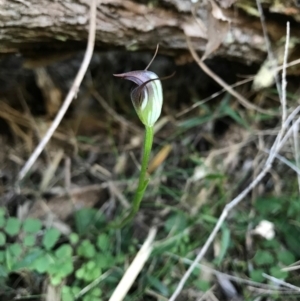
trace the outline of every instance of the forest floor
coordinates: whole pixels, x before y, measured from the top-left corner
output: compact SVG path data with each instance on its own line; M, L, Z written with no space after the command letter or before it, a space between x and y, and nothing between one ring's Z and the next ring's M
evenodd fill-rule
M131 84L111 75L133 70L143 70L151 58L151 53L94 53L90 67L78 94L66 116L43 153L23 181L17 181L19 172L50 124L58 110L81 63L82 54L74 54L64 60L45 64L36 62L26 69L20 57L11 56L0 60L0 130L1 136L0 163L0 300L5 301L13 300L84 301L108 300L143 243L152 227L157 229L152 253L124 300L167 300L207 239L224 207L254 179L263 167L273 142L280 129L281 119L280 100L275 86L254 91L251 79L258 71L260 66L250 66L216 57L205 63L230 85L250 79L235 89L258 107L271 111L272 115L246 109L226 91L213 96L222 89L193 62L177 66L171 58L158 55L150 69L162 77L177 71L174 77L163 82L164 100L162 115L155 127L154 145L149 167L150 182L140 209L132 222L121 229L113 229L106 226L130 208L138 177L143 140L143 127L136 115L130 99ZM277 158L269 173L229 214L212 246L187 282L179 300L299 300L300 282L297 262L300 258L300 219L299 179L296 172L286 163L299 166L299 134L297 130L279 153L285 158ZM299 104L299 77L289 76L287 94L288 113Z

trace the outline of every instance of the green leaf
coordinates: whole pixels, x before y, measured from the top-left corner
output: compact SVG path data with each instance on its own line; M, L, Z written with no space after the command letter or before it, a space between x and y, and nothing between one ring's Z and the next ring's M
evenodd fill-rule
M9 271L12 269L12 265L14 264L11 253L10 253L8 249L6 249L5 252L5 256L6 266Z
M34 261L32 266L34 270L35 270L39 273L42 274L46 272L49 272L49 268L52 263L53 265L53 260L51 256L49 254L45 254L45 253L40 256Z
M103 251L107 251L108 250L110 245L110 240L106 233L105 235L104 233L102 234L100 234L97 238L97 245L99 249Z
M265 248L275 249L279 249L280 248L280 244L278 240L276 239L272 239L270 240L265 240L262 242L262 246Z
M2 232L0 232L0 246L4 246L6 243L6 235Z
M70 293L71 291L71 287L66 285L65 284L62 288L62 291L61 289L62 294L66 293Z
M96 250L93 244L88 240L83 240L77 249L77 254L85 258L91 258L95 256L96 252Z
M34 234L40 231L42 227L42 225L41 221L36 219L30 218L29 218L25 220L23 225L23 229L25 232Z
M6 222L6 217L3 215L4 216L0 215L0 228L3 228Z
M286 279L288 276L288 272L284 271L283 271L278 267L272 267L270 270L270 274L274 277L280 279Z
M225 256L227 251L230 244L230 231L226 226L222 227L222 233L221 248L219 256L216 259L216 264L219 265L221 264Z
M64 259L68 258L72 256L73 250L71 246L67 244L64 244L60 246L55 252L56 257L59 258L64 258Z
M4 263L5 261L5 251L0 251L0 263Z
M78 269L77 270L75 273L75 277L78 279L83 279L85 274L85 270L82 268Z
M51 263L52 264L48 267L47 272L54 277L58 276L56 277L64 278L69 275L74 271L74 267L73 265L72 258L66 258L68 259L61 258L61 260L55 260L55 257L51 259L53 260L54 259L55 261Z
M24 246L29 247L34 246L35 244L35 239L36 239L34 235L27 235L24 237L23 244L24 242Z
M92 296L91 296L88 294L87 294L83 297L83 301L93 301L95 300L92 300Z
M102 292L100 288L96 287L95 288L90 291L92 292L90 292L92 296L96 297L100 297L102 294Z
M74 269L73 263L71 258L67 259L69 260L64 261L64 262L61 266L61 270L59 274L64 277L65 277L73 273Z
M6 209L4 207L0 207L0 217L5 216L6 213Z
M245 128L245 129L249 130L251 129L249 125L246 120L239 115L238 111L233 110L229 105L223 107L223 111L220 113L224 113L224 114L229 116L239 124Z
M22 260L18 262L13 265L13 270L18 270L23 268L27 268L31 267L31 266L34 262L36 260L43 254L43 251L40 249L36 249L26 255Z
M278 256L278 260L284 264L285 265L289 265L293 264L296 260L294 254L289 251L285 250L287 251L283 251L279 252Z
M209 281L203 280L198 280L194 281L195 286L201 291L204 292L208 291L211 287L211 285Z
M71 290L74 296L77 296L81 290L81 288L77 286L73 286L72 285Z
M8 218L4 231L10 236L14 236L17 235L20 231L20 229L21 223L19 219L13 217L9 217L11 218Z
M96 262L94 261L88 261L86 264L86 268L89 270L91 270L95 268L96 268Z
M257 270L252 270L250 273L250 277L253 281L260 282L260 283L264 281L265 279L262 274L265 272L261 269L255 269Z
M9 272L6 267L0 264L0 279L3 278L5 278L5 280L8 276Z
M179 233L183 231L187 226L187 220L184 214L183 214L179 212L178 213L171 215L167 220L164 225L167 232L174 231L173 234Z
M258 250L255 255L253 259L255 263L259 266L268 265L270 265L274 263L274 256L268 251L262 250Z
M158 278L148 275L147 274L147 279L149 283L149 285L157 291L162 295L164 296L168 296L169 295L169 291L168 287L163 284Z
M57 242L60 236L60 232L56 229L55 228L51 228L47 230L46 230L45 234L43 238L42 243L46 250L49 250L53 248Z
M71 233L69 237L71 245L72 243L73 245L78 243L79 239L79 235L76 233Z
M63 286L62 291L62 301L74 301L75 299L70 287L68 286Z
M205 116L192 118L179 122L178 126L185 129L189 129L194 127L199 126L203 124L208 122L209 121L213 120L218 117L218 116L210 114L207 116Z
M284 241L287 246L288 250L292 251L298 257L300 256L299 239L300 235L300 231L299 227L288 223L285 217L281 219L277 219L275 225L275 229L279 231L283 237Z
M96 266L101 269L106 269L111 267L116 264L116 262L117 258L116 258L110 254L96 254L94 258L95 258Z
M95 209L91 208L84 208L80 210L75 212L75 223L77 231L78 234L81 235L87 233L89 230L90 226L94 224L97 212Z
M101 276L102 272L102 270L97 268L96 268L92 270L85 270L84 278L83 279L87 282L93 281L94 280Z
M271 214L275 214L281 211L284 205L284 202L281 200L283 199L273 198L260 198L256 200L255 205L256 209L262 216L267 217L271 215Z
M19 257L20 256L22 252L22 248L20 244L18 243L13 243L15 244L11 244L7 249L11 252L12 256L17 257Z
M61 277L57 275L53 276L51 276L50 279L50 281L53 286L57 286L61 284L62 280L62 277Z

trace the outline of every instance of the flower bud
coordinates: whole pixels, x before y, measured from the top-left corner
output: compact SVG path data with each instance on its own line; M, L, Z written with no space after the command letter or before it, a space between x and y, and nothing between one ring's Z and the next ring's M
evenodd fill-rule
M131 93L131 99L133 103L135 109L142 123L146 126L152 127L158 119L161 113L163 98L162 87L161 82L157 75L153 72L145 70L139 71L133 71L125 73L119 74L114 74L114 76L120 77L134 82L138 86L133 89Z

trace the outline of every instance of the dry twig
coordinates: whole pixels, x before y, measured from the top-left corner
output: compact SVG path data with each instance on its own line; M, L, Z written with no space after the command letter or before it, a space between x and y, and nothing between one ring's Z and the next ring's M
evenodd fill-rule
M290 36L290 24L291 23L287 22L287 26L286 31L287 29L286 36L286 40L285 47L283 64L282 77L282 92L281 96L282 114L282 123L283 125L285 121L287 116L286 93L287 82L286 79L286 74L288 55L289 46Z
M156 234L156 229L151 227L147 238L143 245L139 251L131 264L125 273L122 278L111 297L108 301L122 301L131 287L139 273L142 269L144 265L149 257L152 251L153 246L153 242Z
M91 59L93 53L95 41L96 27L97 0L91 0L90 5L90 14L89 33L87 46L83 61L75 79L73 84L62 105L60 109L52 123L47 132L33 152L21 170L18 176L19 181L23 179L31 168L51 138L53 134L59 125L70 105L72 101L76 96L82 81L85 75Z
M246 108L258 111L258 112L270 115L277 115L277 113L272 112L268 110L265 110L251 103L243 96L236 91L229 85L218 76L210 69L207 66L199 57L193 47L189 37L187 35L186 38L188 46L188 47L194 59L202 70L213 79L229 93L233 96L236 97L239 102Z

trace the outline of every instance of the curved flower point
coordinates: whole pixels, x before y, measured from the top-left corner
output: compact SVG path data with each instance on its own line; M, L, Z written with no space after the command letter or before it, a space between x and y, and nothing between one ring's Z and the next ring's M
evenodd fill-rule
M139 71L133 71L125 73L119 74L114 74L114 76L120 77L134 82L138 86L133 89L131 93L131 99L133 103L135 109L142 123L146 126L152 127L158 119L161 113L163 98L162 87L161 82L157 75L153 72L145 70Z

